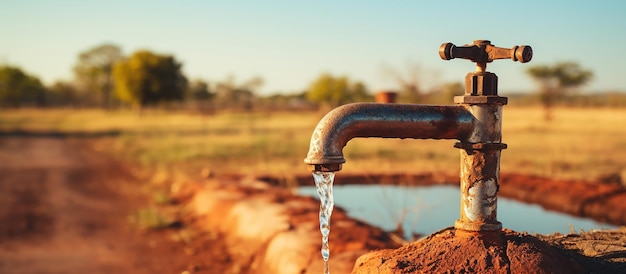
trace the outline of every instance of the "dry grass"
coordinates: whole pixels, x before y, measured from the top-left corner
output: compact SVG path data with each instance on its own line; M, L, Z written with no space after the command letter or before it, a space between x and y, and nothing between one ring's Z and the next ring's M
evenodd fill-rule
M517 109L513 108L507 110L503 127L504 139L509 145L509 149L503 153L502 170L529 173L562 178L590 179L607 174L626 172L626 115L626 109L557 109L554 121L548 122L543 121L540 109Z
M164 167L169 170L179 169L197 173L204 168L216 173L266 173L283 176L295 173L306 173L307 169L302 162L307 152L310 135L316 123L324 115L320 113L224 113L208 116L152 111L139 115L132 111L73 110L27 110L5 111L0 114L0 130L4 132L26 131L103 132L118 132L109 136L93 137L93 145L98 149L149 167ZM554 121L548 123L543 121L541 109L504 107L503 141L510 146L503 154L501 171L527 173L559 178L592 179L602 175L623 172L626 167L626 109L556 109ZM410 172L431 171L458 172L458 154L452 146L454 141L382 139L356 139L349 142L344 151L348 162L344 167L344 172Z

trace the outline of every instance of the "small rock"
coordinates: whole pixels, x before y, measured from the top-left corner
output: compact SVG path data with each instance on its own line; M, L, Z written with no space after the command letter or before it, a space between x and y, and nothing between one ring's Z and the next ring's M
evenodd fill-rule
M207 167L206 167L202 169L201 174L202 178L208 179L209 178L213 177L213 173L211 169Z

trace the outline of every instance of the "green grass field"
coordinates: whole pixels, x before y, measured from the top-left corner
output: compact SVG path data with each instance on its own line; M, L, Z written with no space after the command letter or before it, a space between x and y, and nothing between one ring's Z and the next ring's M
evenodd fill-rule
M94 148L148 168L163 168L185 172L198 172L202 169L209 169L216 174L230 173L251 174L265 173L280 176L307 173L307 168L302 162L307 153L310 134L324 113L312 112L241 113L221 113L207 116L159 111L146 111L140 115L134 111L74 110L29 110L3 110L0 115L0 130L4 132L59 132L86 133ZM556 109L554 121L545 122L540 108L504 107L503 140L510 147L502 152L501 172L534 174L551 177L590 180L609 174L618 174L626 170L626 109L583 108L579 109ZM342 172L361 173L440 171L453 174L458 172L459 154L453 147L453 140L356 139L349 142L344 150L347 161Z

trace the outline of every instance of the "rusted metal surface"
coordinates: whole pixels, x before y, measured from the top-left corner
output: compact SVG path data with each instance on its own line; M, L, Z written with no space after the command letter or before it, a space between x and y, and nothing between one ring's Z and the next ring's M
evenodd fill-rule
M502 135L501 131L502 125L502 106L498 104L461 104L466 106L476 121L472 133L466 140L456 143L455 147L460 148L460 190L461 194L460 211L460 218L455 224L455 228L470 231L494 231L499 230L503 227L497 220L497 195L499 188L499 180L500 153L502 149L506 148L506 144L501 143Z
M477 121L466 107L458 105L440 106L409 104L354 103L338 107L327 114L318 124L312 135L309 152L305 161L316 171L339 171L345 160L341 151L350 139L360 137L403 138L426 139L451 139L466 140L475 132L473 124Z
M501 223L497 221L497 194L499 189L500 175L499 176L500 153L499 149L478 150L468 149L460 149L461 160L460 181L461 198L460 207L460 218L455 224L455 228L471 231L489 231L500 230L502 227Z
M498 78L495 74L488 72L471 72L466 75L465 80L465 97L474 98L478 96L482 96L497 95L497 82Z
M473 143L500 143L502 138L502 106L495 104L473 104L469 105L461 104L461 106L465 106L472 115L475 121L475 125L470 135L467 139L462 141Z
M460 149L461 161L461 190L460 217L455 224L455 228L462 230L483 233L500 230L502 226L497 220L497 195L500 184L500 158L501 150L506 148L506 144L502 143L502 107L507 104L507 98L498 96L497 84L498 80L496 75L486 71L487 63L500 59L510 59L524 63L529 62L532 58L532 50L530 46L515 46L509 49L496 47L486 40L476 40L473 44L458 47L451 43L442 44L439 51L440 57L445 60L458 58L467 59L476 63L477 70L466 75L465 95L453 98L458 105L438 106L407 104L386 104L360 103L345 105L331 111L319 122L312 135L309 152L305 161L314 171L339 171L345 160L341 151L351 138L365 137L432 139L456 139L460 141L454 146Z
M440 46L439 53L440 57L445 60L451 60L456 58L467 59L478 64L491 62L498 59L510 59L524 63L529 62L532 58L533 53L531 46L515 46L509 49L493 46L489 40L475 40L471 45L457 46L451 43L445 43Z
M441 45L439 53L442 59L449 60L456 58L467 59L476 63L476 71L468 73L465 78L465 95L454 97L454 102L466 106L476 120L475 127L468 139L458 143L454 146L460 149L460 161L461 165L460 182L461 199L460 204L460 216L454 227L461 230L481 232L498 231L503 227L497 219L497 195L500 184L500 158L501 150L506 148L506 144L501 143L502 115L502 106L507 104L507 98L498 96L498 91L497 87L498 79L497 75L486 71L487 63L500 59L508 58L523 63L529 62L532 58L532 48L528 46L516 46L510 49L494 47L488 40L476 40L473 44L460 47L447 43Z

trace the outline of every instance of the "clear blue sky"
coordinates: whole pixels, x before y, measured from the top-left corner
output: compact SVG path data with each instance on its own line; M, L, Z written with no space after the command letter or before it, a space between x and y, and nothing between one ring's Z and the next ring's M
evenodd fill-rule
M183 63L184 73L191 79L199 78L214 82L233 74L239 82L259 75L266 80L260 93L293 92L304 90L322 71L365 82L371 90L395 88L395 83L383 75L381 68L384 64L402 69L409 62L419 63L423 70L431 70L437 73L424 73L424 85L452 81L462 81L465 74L475 68L466 60L443 61L437 56L440 44L446 42L462 45L477 39L489 39L495 46L508 47L524 44L531 45L535 54L532 63L522 64L503 59L490 64L487 69L498 74L501 91L532 91L536 86L523 71L532 64L551 64L558 61L575 61L595 72L595 78L584 90L626 90L626 10L626 1L339 1L160 1L156 0L60 1L0 0L0 63L16 65L49 84L58 79L71 80L73 67L79 53L106 42L119 45L127 56L139 49L148 49L160 53L171 54Z

